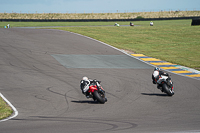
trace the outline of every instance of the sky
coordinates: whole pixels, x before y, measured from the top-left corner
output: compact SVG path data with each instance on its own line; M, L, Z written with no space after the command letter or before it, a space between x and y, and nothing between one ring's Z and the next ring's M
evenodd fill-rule
M114 13L118 12L122 13L127 12L138 12L163 11L177 11L179 10L184 11L188 10L191 11L196 10L200 11L200 0L0 0L0 13L54 13Z

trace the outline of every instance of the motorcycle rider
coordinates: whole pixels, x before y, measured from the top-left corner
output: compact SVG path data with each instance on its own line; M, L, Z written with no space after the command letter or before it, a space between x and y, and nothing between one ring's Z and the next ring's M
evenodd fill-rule
M81 89L83 94L88 98L92 98L92 95L88 92L89 88L89 86L97 82L101 82L96 80L97 79L92 80L87 77L84 76L80 82L80 89ZM107 98L105 96L105 102L107 102Z
M95 78L94 80L87 78L89 77L84 76L80 82L81 84L80 85L80 89L81 89L83 94L88 98L90 98L90 95L88 91L89 90L89 86L97 80Z
M135 25L131 22L130 21L130 26L134 26Z
M80 82L81 84L80 85L80 89L81 89L83 94L86 95L87 98L89 98L89 93L87 92L89 89L90 84L92 80L90 79L87 78L89 77L84 76Z
M153 84L157 84L157 88L161 90L161 91L166 93L170 96L174 95L174 92L173 87L174 89L173 85L173 82L172 82L170 77L169 74L164 72L159 69L161 68L156 67L153 72L152 76Z
M159 69L161 68L156 67L154 70L153 75L152 73L152 78L153 82L152 80L153 84L156 84L157 82L161 77L161 75L168 76L169 76L168 73L164 73L164 72Z

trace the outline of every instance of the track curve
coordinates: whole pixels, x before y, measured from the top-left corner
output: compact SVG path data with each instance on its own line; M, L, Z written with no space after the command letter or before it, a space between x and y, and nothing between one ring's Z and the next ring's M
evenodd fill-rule
M151 81L151 75L153 67L141 62L136 59L129 57L123 53L99 42L79 35L68 32L55 30L33 29L0 29L0 92L17 108L19 115L13 119L0 123L1 132L12 133L17 133L28 132L32 133L39 132L47 133L52 132L80 132L84 133L95 132L107 133L112 132L178 132L200 132L200 105L200 81L171 73L172 80L174 81L175 93L174 97L169 97L159 91ZM87 76L91 78L95 78L102 81L102 85L106 91L108 102L105 104L97 104L89 99L86 99L82 94L79 88L79 83L82 76ZM90 62L86 63L91 67L84 66L77 68L73 66L63 66L63 63L72 63L74 56L79 60L82 55L87 55L90 59L99 58L101 62L96 62L106 67L91 66ZM120 68L114 67L118 62L128 63L132 61L134 67L127 68L122 65ZM112 59L111 63L101 56L100 54ZM123 59L123 61L115 58L115 55ZM63 58L65 54L70 59Z

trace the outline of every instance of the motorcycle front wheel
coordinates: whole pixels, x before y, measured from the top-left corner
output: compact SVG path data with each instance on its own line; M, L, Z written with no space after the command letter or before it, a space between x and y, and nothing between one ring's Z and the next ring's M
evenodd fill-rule
M104 104L105 103L105 99L104 95L99 93L98 91L94 91L93 96L94 96L94 100L95 98L99 103Z
M164 92L166 92L169 96L173 96L174 94L175 93L171 90L172 89L168 87L167 84L164 83L162 86Z

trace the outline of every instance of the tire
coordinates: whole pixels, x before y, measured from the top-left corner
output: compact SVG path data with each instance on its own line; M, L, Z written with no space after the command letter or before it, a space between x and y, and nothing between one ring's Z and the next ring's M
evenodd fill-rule
M164 83L162 86L164 92L165 92L170 96L174 95L174 92L172 91L170 91L172 90L168 88L167 84Z
M94 91L93 96L94 94L94 99L96 99L99 103L104 104L105 102L105 98L101 96L98 92L99 91Z

